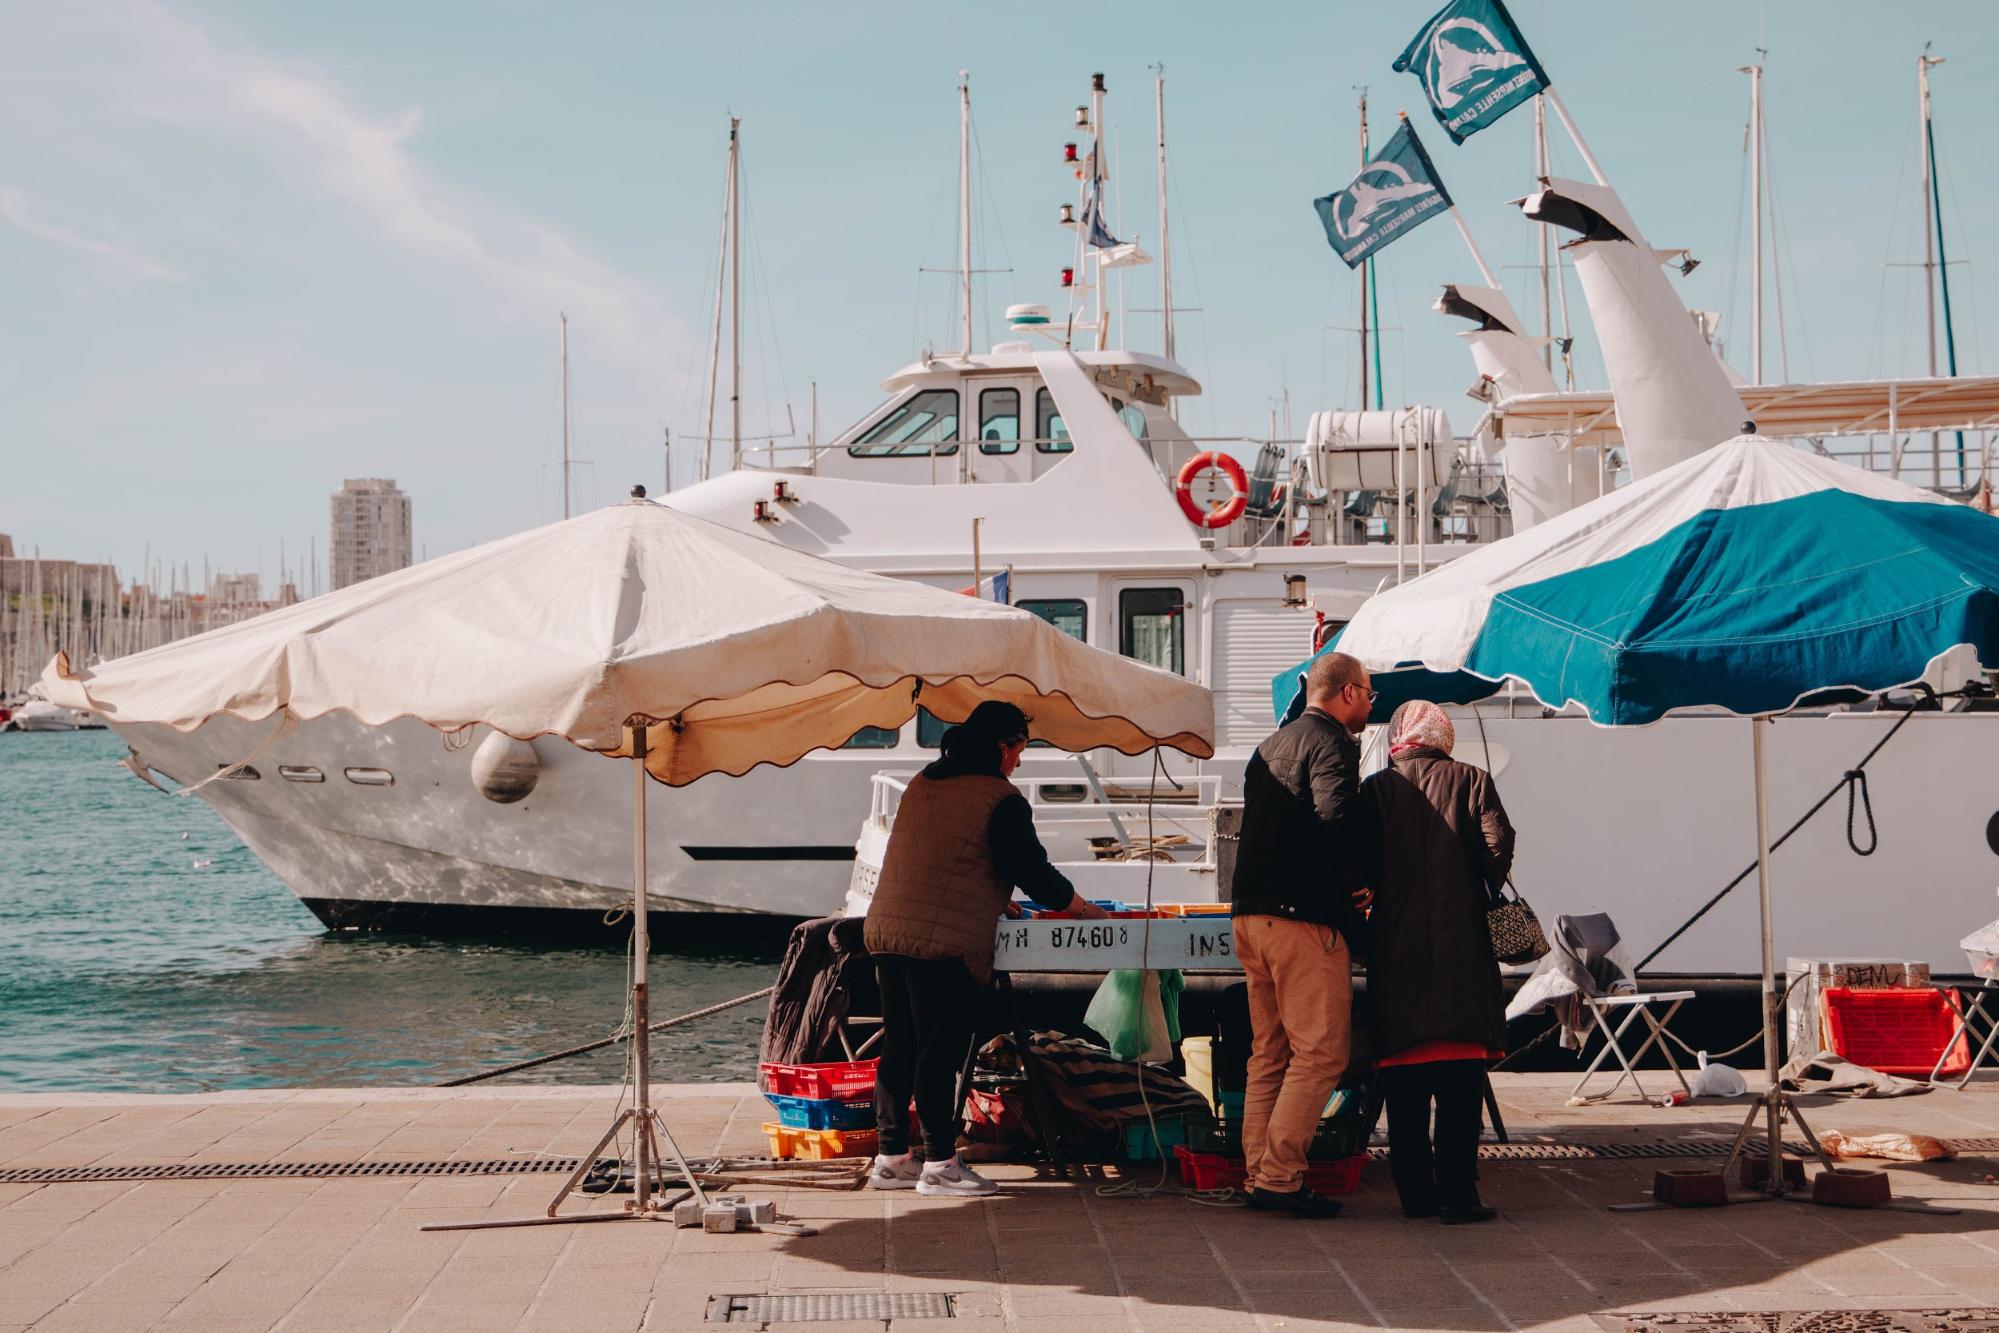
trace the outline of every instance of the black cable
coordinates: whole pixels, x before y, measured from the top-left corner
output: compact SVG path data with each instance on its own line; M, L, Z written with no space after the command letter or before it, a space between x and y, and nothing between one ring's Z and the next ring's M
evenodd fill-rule
M1911 706L1852 769L1848 770L1835 785L1769 846L1773 854L1843 790L1849 794L1848 842L1859 855L1871 855L1879 845L1864 771L1867 765L1919 710ZM1731 892L1756 871L1758 863L1754 861L1732 879L1633 968L1634 975L1642 971ZM1853 836L1853 815L1856 804L1864 806L1870 830L1870 846L1863 852ZM1933 701L1942 697L1929 686L1920 683L1914 687Z

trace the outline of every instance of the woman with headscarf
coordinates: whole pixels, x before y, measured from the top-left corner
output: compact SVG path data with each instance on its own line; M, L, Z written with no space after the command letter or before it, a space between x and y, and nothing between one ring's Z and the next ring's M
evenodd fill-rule
M1458 1224L1491 1220L1497 1212L1483 1204L1477 1189L1476 1156L1486 1067L1504 1053L1505 1021L1499 974L1486 924L1486 907L1504 884L1513 857L1514 833L1487 771L1450 758L1455 730L1444 710L1424 700L1400 705L1389 722L1390 766L1368 778L1361 789L1382 823L1382 862L1370 918L1368 995L1374 1023L1376 1063L1389 1124L1391 1167L1405 1215Z
M864 942L874 956L882 997L883 1041L877 1072L876 1111L880 1141L868 1182L874 1189L911 1189L922 1195L980 1196L997 1193L997 1185L965 1166L956 1154L955 1081L974 1033L984 987L991 977L998 919L1011 911L1016 886L1042 906L1090 918L1107 914L1078 895L1038 842L1028 801L1009 781L1028 742L1030 718L1013 704L988 700L941 737L941 756L910 782L899 803L865 925ZM913 1155L909 1109L914 1097L923 1155Z

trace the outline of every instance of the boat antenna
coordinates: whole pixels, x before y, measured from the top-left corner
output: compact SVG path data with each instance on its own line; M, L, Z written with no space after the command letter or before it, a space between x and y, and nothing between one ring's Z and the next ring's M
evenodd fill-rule
M559 313L560 326L561 396L561 445L562 449L561 472L563 494L562 513L565 520L571 517L571 466L569 433L570 419L569 394L569 363L566 313Z
M960 67L958 88L960 96L959 171L959 245L962 315L961 355L969 359L974 349L971 241L970 185L970 138L969 71Z

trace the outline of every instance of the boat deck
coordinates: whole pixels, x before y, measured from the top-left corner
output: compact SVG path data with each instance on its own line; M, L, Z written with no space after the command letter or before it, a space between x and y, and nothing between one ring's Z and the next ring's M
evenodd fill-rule
M0 1183L0 1329L439 1330L707 1328L716 1298L755 1294L952 1295L953 1326L962 1330L1220 1328L1626 1329L1634 1313L1699 1312L1706 1328L1778 1328L1769 1312L1979 1309L1999 1317L1999 1079L1982 1074L1968 1092L1810 1106L1815 1128L1911 1130L1978 1142L1978 1151L1941 1164L1890 1167L1897 1195L1960 1207L1955 1217L1764 1204L1701 1212L1610 1214L1605 1206L1642 1198L1655 1168L1692 1162L1629 1152L1711 1155L1741 1117L1740 1103L1566 1107L1571 1074L1504 1075L1494 1081L1516 1147L1484 1164L1484 1192L1504 1216L1488 1227L1450 1228L1400 1218L1384 1163L1372 1163L1342 1219L1314 1224L1172 1198L1102 1198L1103 1173L1061 1184L1020 1165L987 1168L1008 1187L996 1201L930 1200L907 1194L749 1191L821 1230L817 1236L714 1235L642 1223L426 1234L426 1222L538 1214L561 1178L548 1170L503 1174L585 1151L609 1119L616 1091L603 1088L271 1091L188 1096L0 1095L0 1182L35 1168L177 1167L194 1178ZM691 1154L762 1152L766 1103L746 1084L664 1087L661 1105ZM466 1174L201 1176L217 1164L376 1164L385 1173L443 1161L471 1167ZM880 1315L814 1329L915 1329L929 1321ZM1889 1326L1941 1326L1911 1316Z

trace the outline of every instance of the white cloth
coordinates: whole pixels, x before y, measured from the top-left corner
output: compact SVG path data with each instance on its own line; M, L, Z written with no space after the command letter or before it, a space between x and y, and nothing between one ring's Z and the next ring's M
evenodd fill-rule
M447 731L479 722L521 739L553 734L603 754L627 754L622 728L631 718L650 722L648 771L675 786L711 773L741 774L759 763L789 764L815 748L839 745L864 726L900 727L919 705L952 722L989 697L1016 703L1033 717L1032 735L1074 752L1105 746L1136 755L1159 743L1205 758L1213 753L1214 713L1210 692L1181 677L1078 642L1026 611L860 571L646 501L633 501L495 541L160 648L86 668L59 654L41 678L50 699L118 721L163 723L185 732L222 713L255 721L283 711L303 720L345 710L371 726L409 715Z

